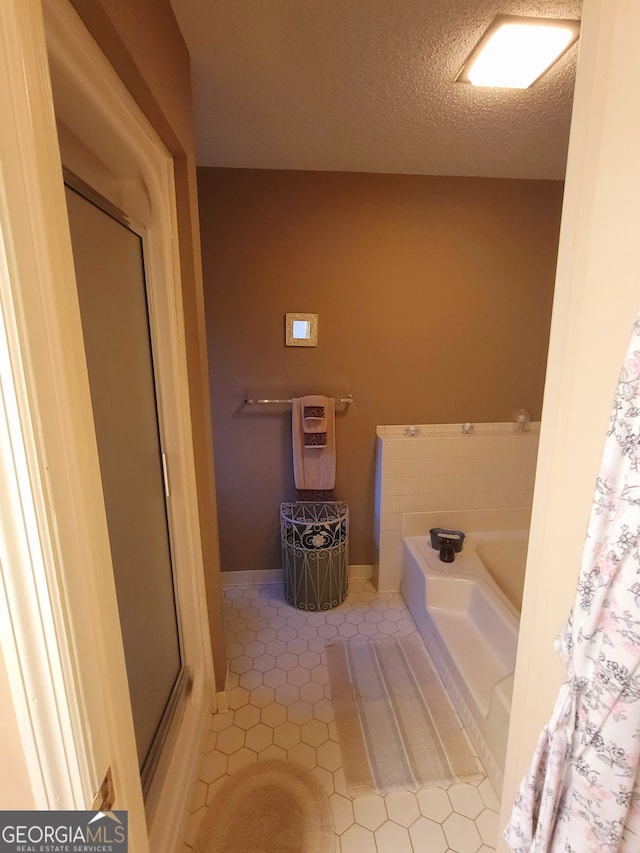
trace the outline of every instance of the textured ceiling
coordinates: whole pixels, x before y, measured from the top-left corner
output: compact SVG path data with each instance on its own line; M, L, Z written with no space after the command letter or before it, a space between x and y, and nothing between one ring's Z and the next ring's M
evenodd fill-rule
M170 0L192 58L199 165L211 166L561 179L564 175L578 43L540 80L527 91L480 89L453 82L461 65L495 15L501 13L578 19L581 12L582 0L290 0Z

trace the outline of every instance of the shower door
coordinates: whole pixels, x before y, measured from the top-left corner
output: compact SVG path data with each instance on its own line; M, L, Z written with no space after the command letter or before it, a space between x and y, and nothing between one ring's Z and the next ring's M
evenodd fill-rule
M89 200L67 184L66 194L87 364L109 536L139 762L144 786L152 756L158 752L158 733L166 729L167 712L173 708L184 676L174 592L171 547L166 503L167 487L158 416L142 242L123 216L93 195Z

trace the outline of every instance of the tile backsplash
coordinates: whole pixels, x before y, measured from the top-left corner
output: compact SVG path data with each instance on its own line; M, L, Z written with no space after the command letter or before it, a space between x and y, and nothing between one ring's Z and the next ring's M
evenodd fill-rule
M403 518L406 514L472 510L531 508L539 437L539 423L530 423L525 433L515 433L513 423L474 424L471 434L464 434L460 424L413 425L408 429L416 435L406 435L407 425L377 427L377 460L375 513L377 560L374 570L374 580L380 591L398 590L400 585Z

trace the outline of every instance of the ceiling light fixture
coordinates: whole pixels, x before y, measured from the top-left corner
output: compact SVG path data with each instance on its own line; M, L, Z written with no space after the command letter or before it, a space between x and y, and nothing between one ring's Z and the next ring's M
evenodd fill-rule
M580 21L498 15L470 55L456 78L456 82L466 82L475 86L526 89L547 71L551 66L579 37Z

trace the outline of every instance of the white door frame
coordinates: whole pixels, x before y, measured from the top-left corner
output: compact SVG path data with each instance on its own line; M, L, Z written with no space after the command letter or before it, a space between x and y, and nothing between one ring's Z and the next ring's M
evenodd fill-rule
M0 498L0 636L37 808L88 808L108 765L112 767L117 807L128 808L131 853L173 848L179 832L214 694L198 519L177 244L177 226L170 156L66 0L44 0L44 16L40 0L4 0L0 5L0 106L4 118L0 144L0 474L7 485ZM167 768L171 783L158 791L153 819L147 831L139 777L93 423L50 82L47 40L57 85L69 86L61 102L78 108L74 134L120 178L121 205L131 200L152 244L148 270L155 283L150 311L161 347L159 367L166 391L159 403L166 426L165 445L171 464L171 512L181 532L177 595L183 616L186 665L193 667L194 685ZM133 200L147 194L149 208Z
M507 824L520 782L530 766L537 738L550 716L566 669L552 646L572 607L599 465L621 365L640 304L639 274L640 262L638 197L640 193L640 110L637 105L640 71L635 44L640 33L640 5L636 2L605 3L600 0L584 0L579 62L574 99L539 450L502 802L501 829ZM507 845L499 838L497 851L507 851Z

